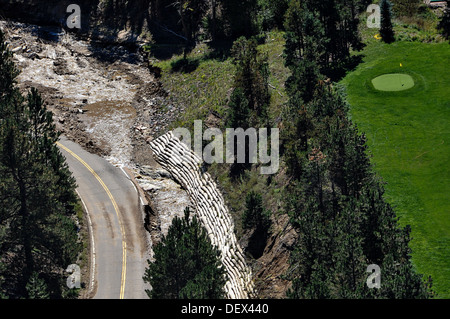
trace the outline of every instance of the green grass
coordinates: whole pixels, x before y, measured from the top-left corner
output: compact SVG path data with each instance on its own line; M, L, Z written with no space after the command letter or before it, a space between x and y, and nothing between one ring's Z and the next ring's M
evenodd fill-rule
M213 112L221 118L225 117L226 111L227 99L230 93L232 87L234 70L235 68L230 59L222 60L211 57L211 51L206 44L200 44L188 55L185 61L182 54L173 56L169 59L156 61L154 64L162 69L162 76L161 81L164 86L177 101L177 103L183 105L185 109L176 122L171 125L171 128L180 127L193 127L193 120L205 120L210 112Z
M386 198L394 207L402 225L411 224L413 239L411 243L414 264L419 272L433 277L435 289L441 298L450 298L450 262L449 243L450 218L448 209L449 179L448 159L450 154L448 129L450 105L450 75L447 68L450 63L450 47L448 43L429 44L425 43L439 37L431 26L417 27L411 24L398 22L395 27L398 37L405 40L387 45L372 37L379 31L370 29L363 30L362 35L366 44L364 61L341 82L346 83L352 118L362 131L366 133L375 168L386 182ZM212 109L223 120L227 110L227 98L232 90L234 66L230 59L216 59L211 57L209 48L202 43L188 55L188 61L182 61L182 55L176 55L168 59L155 61L156 65L163 69L162 81L166 89L185 107L185 111L173 126L190 127L194 119L206 119ZM214 164L209 170L218 181L238 226L240 222L238 213L243 210L242 195L251 189L256 189L263 194L268 205L274 212L278 210L284 181L280 181L277 189L270 189L252 172L239 183L231 181L224 168ZM267 34L265 43L259 46L259 51L268 55L271 74L269 80L272 96L269 114L272 119L278 118L283 103L288 100L283 86L290 72L284 67L283 50L284 40L281 32L272 32ZM410 75L414 82L414 87L407 90L392 92L377 91L370 82L378 76L389 73L400 73Z
M153 56L153 64L163 69L161 80L165 88L170 91L170 95L175 98L178 103L184 106L185 110L169 128L181 127L192 128L194 119L208 121L208 116L212 110L219 119L219 123L210 123L217 125L225 125L225 120L227 113L228 98L231 94L235 69L231 57L223 56L216 58L214 52L205 44L199 44L187 57L187 61L183 61L183 54L178 54L166 59L157 59ZM237 235L241 237L242 231L240 214L244 209L245 201L241 200L249 190L255 190L263 194L268 208L274 211L280 209L282 181L278 189L267 186L266 177L260 175L255 168L238 182L231 179L228 172L229 164L213 164L208 170L218 182L235 222ZM268 56L270 72L269 83L271 95L271 104L269 108L269 119L275 119L280 116L281 105L287 101L284 84L290 72L284 65L283 51L284 43L283 33L275 31L266 33L265 42L258 47L259 52Z
M386 74L375 77L377 78L372 79L372 83L375 89L382 91L400 91L409 89L414 87L414 81L410 75L398 73L393 74Z
M352 118L362 132L366 133L375 169L387 183L386 188L386 198L394 207L402 225L411 224L413 238L411 243L413 262L417 270L424 275L431 275L434 282L434 288L440 298L450 298L450 221L449 200L450 188L449 179L450 175L449 166L450 150L449 139L450 101L450 73L448 69L450 62L450 47L448 43L397 42L387 45L371 39L363 52L365 56L363 62L341 82L346 85ZM380 91L373 88L372 80L378 76L390 73L402 73L410 75L416 83L414 87L405 91L391 92Z
M175 55L167 59L154 60L154 65L162 68L162 76L161 80L164 86L177 101L185 107L185 111L171 127L191 127L193 120L201 119L205 120L211 111L222 119L226 118L228 99L232 91L235 69L231 57L223 56L216 58L214 51L205 44L200 44L188 55L185 61L182 54ZM284 43L283 32L267 32L265 43L259 46L259 51L268 57L270 69L269 85L272 96L269 111L271 119L277 118L280 114L280 106L287 101L284 84L290 72L285 68L283 55Z

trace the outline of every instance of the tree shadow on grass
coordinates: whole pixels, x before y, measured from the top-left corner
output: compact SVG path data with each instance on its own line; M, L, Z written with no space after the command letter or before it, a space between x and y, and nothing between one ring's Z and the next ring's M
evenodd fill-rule
M364 55L363 54L359 54L351 56L341 63L333 64L322 72L334 82L338 82L346 76L348 72L354 71L358 65L363 61Z
M194 57L187 57L187 55L195 49L197 43L193 43L189 45L178 39L172 38L171 42L162 43L162 42L155 41L156 43L149 45L148 48L151 56L159 60L168 60L174 57L174 56L184 54L184 57L174 60L171 64L171 72L190 73L194 72L198 67L202 61L206 61L215 60L221 62L225 61L231 57L231 49L234 43L232 39L223 39L212 41L207 41L206 44L208 48L207 52L200 56ZM257 39L260 44L264 43L264 38L262 37Z
M170 59L174 56L182 54L184 49L184 44L182 43L156 43L148 46L150 51L151 56L159 60L166 60Z
M214 59L220 61L224 61L228 59L231 55L231 50L233 43L231 40L217 40L215 41L211 41L207 44L209 49L210 49L208 53L206 54L204 59L212 60Z
M205 55L204 59L212 59L220 61L224 61L231 57L231 50L234 43L237 39L229 38L225 38L207 42L208 47L210 50L207 55ZM254 36L259 46L265 43L265 35L261 34L262 35Z
M190 58L192 57L181 58L172 62L171 65L171 71L173 72L190 73L195 71L198 67L202 61L216 60L222 62L228 59L231 55L232 41L227 41L211 41L207 43L208 48L208 52L198 57ZM187 52L191 52L195 47L189 47ZM182 48L179 53L182 53Z
M196 70L200 64L201 58L181 58L171 63L171 68L172 72L190 73Z

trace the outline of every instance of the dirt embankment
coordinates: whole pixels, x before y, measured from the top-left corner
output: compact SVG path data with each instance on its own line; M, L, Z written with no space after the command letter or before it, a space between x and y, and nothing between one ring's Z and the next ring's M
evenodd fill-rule
M6 34L8 44L20 73L17 80L19 86L25 93L32 87L37 88L49 110L54 113L54 122L58 131L90 152L102 156L114 165L127 168L132 171L154 208L152 236L159 238L167 229L173 216L183 214L184 208L190 204L189 199L184 190L154 161L147 141L165 131L168 126L182 109L173 107L165 91L150 71L139 52L120 45L98 44L82 40L55 27L42 27L28 24L0 21L0 27Z
M0 21L0 27L6 32L10 50L13 50L15 61L21 71L18 81L19 86L25 91L32 87L38 89L48 107L54 114L54 121L59 131L91 152L100 155L115 165L129 168L134 174L145 195L151 204L146 214L146 228L150 231L154 244L165 234L174 216L183 216L184 208L191 204L186 192L154 160L148 143L167 131L167 127L183 110L183 106L173 104L171 100L138 51L133 51L121 45L97 44L82 40L55 27L40 27L28 24ZM256 292L262 298L284 298L290 283L285 275L289 266L288 260L296 235L285 215L275 220L273 234L268 240L263 255L252 263ZM245 251L246 238L242 238L241 242Z
M48 107L55 115L55 121L58 130L90 151L109 158L114 164L130 166L151 163L151 158L143 147L132 148L132 146L144 144L145 139L163 131L176 115L175 108L168 106L167 95L147 67L140 54L119 45L97 45L79 39L55 27L41 27L20 23L3 22L0 25L6 31L10 49L14 54L15 62L21 72L18 78L19 86L25 91L32 87L38 88Z
M286 292L291 286L291 279L289 275L289 258L295 242L298 235L295 230L289 222L289 217L286 215L280 215L272 218L272 226L271 233L268 239L262 255L256 260L249 258L251 267L253 272L253 276L255 283L255 292L259 298L266 299L281 299L286 298ZM247 253L248 247L248 239L252 234L251 232L246 234L241 238L240 243Z

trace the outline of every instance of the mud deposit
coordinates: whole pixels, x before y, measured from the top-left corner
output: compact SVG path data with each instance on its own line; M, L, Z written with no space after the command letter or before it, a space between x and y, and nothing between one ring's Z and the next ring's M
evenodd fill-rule
M95 136L100 145L106 144L111 151L106 159L117 166L122 166L133 167L134 165L131 160L132 156L132 143L130 135L130 128L133 126L136 119L136 111L129 102L123 101L103 101L86 105L83 109L85 112L78 117L85 123L87 133L91 136Z
M182 216L184 208L189 205L189 199L184 190L166 174L153 174L161 168L154 160L147 142L164 132L166 128L183 108L173 106L161 85L149 70L138 49L131 49L118 45L95 43L87 39L83 40L56 27L44 27L21 23L0 21L0 28L5 32L9 48L13 53L14 60L21 73L17 79L19 87L25 92L34 86L40 92L47 106L54 114L54 121L58 130L65 136L79 144L90 152L100 155L117 167L125 167L135 174L137 182L145 189L146 197L156 204L158 219L158 232L165 232L173 216L178 215Z

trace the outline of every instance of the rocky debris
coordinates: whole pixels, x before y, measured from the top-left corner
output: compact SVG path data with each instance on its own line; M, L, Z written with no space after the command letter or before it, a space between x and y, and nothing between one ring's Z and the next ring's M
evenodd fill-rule
M158 167L148 166L144 165L144 166L139 167L139 174L142 174L142 175L147 176L153 179L173 179L172 175L166 170L162 168ZM138 179L140 175L137 176Z
M184 107L181 105L174 106L174 104L162 86L160 82L155 79L154 81L145 83L138 91L133 102L138 114L136 126L145 127L145 129L137 129L139 138L146 140L150 137L156 137L168 131L170 124L174 122L177 119L178 115L184 111Z
M61 58L57 58L53 63L54 68L53 69L54 73L58 75L74 75L74 73L68 69L68 64L65 59Z
M22 72L18 80L20 88L25 92L32 87L37 88L48 107L54 114L55 125L59 131L91 152L112 160L119 153L124 151L123 144L130 145L131 151L125 150L125 160L131 167L150 204L146 212L146 226L155 245L165 235L175 216L183 217L185 208L189 206L194 208L208 227L210 235L224 252L224 263L233 279L226 285L229 296L246 298L253 291L263 298L283 298L290 282L280 275L288 271L290 250L296 235L289 225L287 220L279 219L275 230L269 239L263 255L251 265L255 280L255 289L252 289L251 272L246 264L240 247L234 238L232 221L227 216L223 199L209 179L198 174L195 168L161 166L154 159L151 145L161 144L157 137L168 131L171 124L185 108L175 103L157 80L159 70L142 65L140 56L127 50L125 46L103 45L97 46L64 33L58 34L50 30L46 33L56 38L48 41L49 36L35 36L42 33L38 27L20 23L8 23L7 36L9 47L15 51L14 58ZM105 109L105 117L98 116L96 121L92 122L92 112L96 105L103 105L120 101L126 105L125 111L133 107L136 113L128 117L124 112ZM206 122L208 126L217 126L222 119L211 113ZM104 122L109 116L111 125L103 128L103 135L92 124ZM156 151L158 160L168 166L170 161L160 156L165 153L164 149ZM121 134L111 134L111 129L117 126ZM165 144L169 150L174 147L172 138L170 144ZM0 21L0 27L4 27L7 23Z
M40 36L45 30L53 27L42 27L25 24L0 21L0 26L7 31L10 48L14 48L14 57L19 63L21 70L19 81L29 81L49 87L57 88L65 98L72 98L77 101L88 99L93 103L101 101L114 100L125 100L132 102L139 84L154 80L145 66L141 66L142 61L138 55L134 55L121 46L103 46L81 40L72 35L62 31L55 41L47 41ZM139 79L139 83L127 80L132 76ZM126 60L130 60L130 56L135 58L130 62L120 60L121 56ZM31 58L38 57L38 61Z
M146 226L151 235L153 246L158 243L163 235L167 235L168 229L172 223L172 219L177 216L181 219L184 215L184 209L191 206L191 202L188 195L184 189L174 180L172 175L155 162L152 166L147 165L137 166L134 170L134 174L139 185L145 192L147 199L150 204L146 212Z
M10 49L14 49L14 58L21 72L18 78L19 85L25 90L35 86L43 96L48 108L53 112L57 129L74 141L85 147L91 152L110 158L117 165L132 165L133 159L142 159L144 164L149 155L138 153L151 151L137 149L130 150L136 138L140 139L143 132L147 138L152 131L132 132L131 128L135 120L152 130L157 127L162 129L169 122L162 112L157 121L139 117L146 114L150 117L157 111L148 109L154 106L144 100L157 99L161 94L163 100L166 95L160 84L155 84L154 78L138 54L131 52L123 45L107 44L88 42L55 27L44 27L21 23L0 21L0 27L6 31L7 39ZM92 105L113 103L117 101L130 107L113 110L105 110L106 122L100 113L96 115L96 124L93 117L89 115L89 110ZM140 113L131 115L129 108L136 108ZM114 123L113 116L117 117Z
M243 252L234 233L234 224L223 198L215 183L208 173L202 172L200 168L201 159L175 137L171 131L150 143L156 159L185 189L200 220L206 229L212 244L217 246L221 252L221 259L228 275L228 280L225 286L227 297L233 299L244 299L253 296L253 288L252 273L245 260Z

